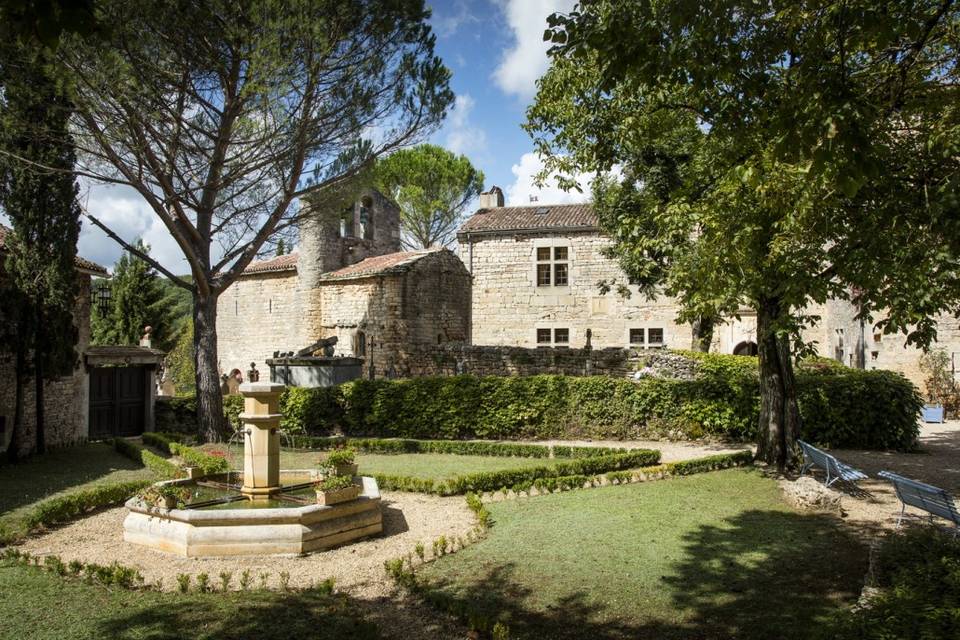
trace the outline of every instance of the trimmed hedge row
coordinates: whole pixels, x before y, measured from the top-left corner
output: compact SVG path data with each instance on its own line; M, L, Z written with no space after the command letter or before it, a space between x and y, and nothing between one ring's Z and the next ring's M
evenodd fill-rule
M123 503L141 489L151 484L151 480L137 480L103 485L46 500L38 504L25 518L26 526L31 529L67 522L95 509Z
M141 463L160 477L168 479L182 477L182 472L179 467L145 448L139 447L133 443L122 438L115 438L113 442L115 450L134 461Z
M220 473L225 473L229 471L229 463L226 458L216 456L208 454L202 451L176 442L170 442L169 447L171 453L180 457L187 466L198 467L203 471L204 475L210 475Z
M554 465L466 474L442 480L425 479L402 476L375 475L378 485L381 489L406 491L444 495L457 495L495 491L519 485L530 484L539 479L572 476L591 476L611 471L649 466L657 463L660 458L660 451L638 449L623 453L576 459Z
M342 447L350 447L362 452L388 454L431 453L503 457L550 458L584 458L625 453L630 449L622 448L576 446L556 446L502 442L463 441L453 440L418 440L398 438L381 439L373 438L352 438L340 436L317 437L293 435L286 438L284 443L295 448L313 450L327 450Z
M742 441L754 441L759 417L759 389L754 358L714 355L702 359L698 380L647 378L637 381L615 378L542 375L525 377L432 377L396 380L358 380L330 389L289 388L281 398L282 426L288 433L322 435L338 431L349 436L459 440L470 439L638 439L646 437L699 438L710 436ZM923 403L914 386L900 374L887 371L805 366L796 375L804 439L831 448L912 449L918 434L917 416Z

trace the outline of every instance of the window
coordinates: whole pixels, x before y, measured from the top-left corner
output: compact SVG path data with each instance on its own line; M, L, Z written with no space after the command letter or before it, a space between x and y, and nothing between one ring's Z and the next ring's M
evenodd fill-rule
M341 214L340 221L340 236L345 238L354 236L354 211L352 206Z
M882 333L874 333L873 338L875 343L881 343L882 341Z
M355 334L354 341L354 355L357 357L366 357L366 337L364 331L359 331Z
M570 330L567 328L537 328L536 333L538 346L569 346L570 338Z
M360 222L363 238L367 240L374 240L373 213L373 201L368 197L361 198L360 211Z
M629 346L641 348L658 348L664 346L664 328L630 328L628 337L629 341Z
M569 286L569 260L567 247L537 247L536 252L536 278L538 287L549 286Z

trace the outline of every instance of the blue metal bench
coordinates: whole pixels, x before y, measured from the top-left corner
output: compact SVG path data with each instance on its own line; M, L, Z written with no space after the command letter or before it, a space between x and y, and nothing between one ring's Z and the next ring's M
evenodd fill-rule
M804 460L800 473L802 475L815 465L823 468L826 472L825 485L829 487L836 481L841 480L852 483L868 477L867 475L841 462L835 457L803 441L798 441L803 452Z
M893 483L897 495L903 505L897 521L898 528L905 515L906 506L912 506L927 512L932 523L934 516L938 516L951 522L956 526L955 535L960 531L960 517L953 496L946 491L937 487L910 479L888 471L882 471L877 475Z

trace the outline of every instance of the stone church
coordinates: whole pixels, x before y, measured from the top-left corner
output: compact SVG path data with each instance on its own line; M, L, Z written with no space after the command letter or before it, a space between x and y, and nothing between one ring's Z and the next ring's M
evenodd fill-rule
M400 212L396 205L374 189L366 189L353 205L340 212L314 208L302 217L297 252L250 264L243 274L219 299L217 326L221 372L246 371L252 361L261 369L274 352L295 352L324 338L337 337L336 355L363 357L365 376L407 375L410 356L447 342L469 341L470 276L456 254L446 249L401 251Z

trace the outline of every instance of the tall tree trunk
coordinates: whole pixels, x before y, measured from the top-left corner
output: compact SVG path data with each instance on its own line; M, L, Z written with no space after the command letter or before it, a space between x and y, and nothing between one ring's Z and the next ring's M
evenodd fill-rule
M16 350L15 375L15 391L13 423L11 429L11 435L6 454L9 462L15 462L19 460L20 454L20 441L24 426L24 397L26 358L23 347Z
M789 336L776 334L776 323L782 319L785 312L781 301L775 298L766 298L759 301L757 330L760 379L760 410L757 455L757 459L776 465L781 472L793 466L796 460L797 439L800 432L800 418L797 400Z
M44 395L44 373L43 360L46 349L44 322L42 306L38 298L35 311L36 331L34 346L35 417L36 441L36 454L46 454Z
M712 316L700 316L691 323L692 333L692 339L691 350L705 353L709 352L710 347L712 343L715 320Z
M194 326L195 372L199 437L207 441L218 441L226 437L230 431L223 412L223 404L220 386L216 327L217 297L214 295L204 296L194 293Z

